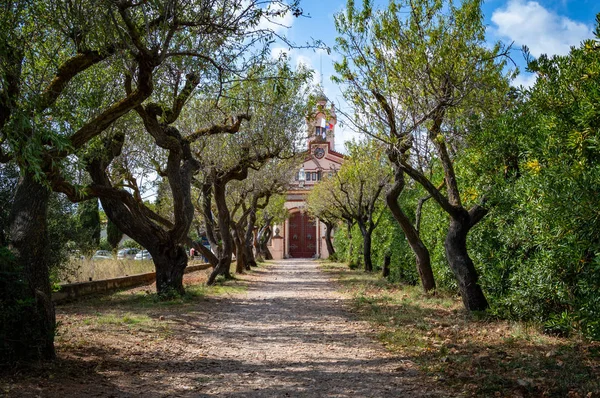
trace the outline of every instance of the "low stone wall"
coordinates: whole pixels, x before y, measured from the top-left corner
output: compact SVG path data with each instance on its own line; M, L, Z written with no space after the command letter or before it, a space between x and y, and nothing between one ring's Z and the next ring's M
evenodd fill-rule
M52 299L55 303L59 303L73 300L84 296L101 293L128 288L151 284L155 282L155 272L147 273L95 281L66 284L61 285L60 291L52 293ZM186 267L185 273L193 272L207 269L212 266L206 263L204 264L191 265Z

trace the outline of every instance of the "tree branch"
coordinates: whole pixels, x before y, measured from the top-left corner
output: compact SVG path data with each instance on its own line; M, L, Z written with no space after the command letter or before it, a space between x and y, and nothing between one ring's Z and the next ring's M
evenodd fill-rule
M452 205L445 196L441 193L439 189L435 186L421 173L408 164L406 161L402 161L399 165L402 171L403 171L420 184L424 187L427 191L446 212L452 216L458 216L462 208Z
M233 119L231 124L227 125L226 124L220 125L214 125L210 127L198 130L184 138L190 143L195 141L201 137L219 134L226 133L230 134L234 134L238 132L241 126L242 121L245 120L249 121L251 117L247 114L240 114L235 118Z

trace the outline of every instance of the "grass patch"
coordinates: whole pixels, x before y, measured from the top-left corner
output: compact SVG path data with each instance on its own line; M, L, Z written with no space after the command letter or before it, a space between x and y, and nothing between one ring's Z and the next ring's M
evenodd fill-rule
M509 322L492 318L485 313L467 314L463 309L461 299L451 292L438 291L435 296L425 295L419 286L405 286L392 284L378 275L350 269L344 264L323 262L320 267L338 280L341 290L353 298L353 309L361 318L370 322L377 329L377 337L390 351L410 359L426 376L459 394L484 397L495 396L566 397L600 397L600 343L586 341L577 337L567 339L544 335L540 325Z
M243 278L224 281L213 286L205 286L210 269L185 275L184 281L186 293L170 300L162 300L155 292L152 286L141 287L102 296L97 296L58 306L57 317L60 323L57 336L57 350L67 355L87 355L94 350L116 350L128 356L130 351L150 349L155 345L172 340L174 345L178 339L187 339L188 335L183 335L179 332L181 323L193 322L205 312L210 304L206 302L222 296L246 292L247 286Z
M210 270L205 270L184 276L185 294L181 296L177 295L167 300L157 294L153 285L126 290L104 295L99 295L81 299L75 302L60 305L62 312L69 314L75 314L84 315L83 319L76 319L87 326L109 325L132 325L147 324L151 319L162 316L167 317L171 315L183 315L194 311L195 306L203 305L209 298L242 293L247 290L246 283L241 279L224 280L212 286L206 286L206 280Z
M185 286L185 294L181 296L176 296L168 300L163 299L150 289L137 289L118 292L109 295L96 297L81 302L86 306L101 307L109 306L113 308L117 308L135 310L156 308L157 309L168 307L169 308L179 307L183 308L195 305L211 296L220 296L241 293L247 290L247 287L239 281L235 280L228 280L216 284L212 286L207 286L203 284L189 285Z
M152 322L152 319L148 316L144 314L137 314L127 313L123 315L118 315L111 313L106 314L98 314L96 321L99 325L107 324L118 325L129 325L148 324Z

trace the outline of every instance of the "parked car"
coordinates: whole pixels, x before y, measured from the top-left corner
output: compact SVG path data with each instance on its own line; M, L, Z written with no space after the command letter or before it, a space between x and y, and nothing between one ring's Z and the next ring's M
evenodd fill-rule
M134 259L137 260L152 260L152 256L150 254L147 250L142 250L136 254Z
M121 260L126 259L134 259L136 255L140 250L136 248L123 248L118 251L117 255L117 259Z
M84 254L83 256L80 250L70 250L69 252L69 256L71 260L84 260L85 258Z
M114 258L113 257L110 251L104 250L99 250L95 252L91 259L94 260L111 260Z

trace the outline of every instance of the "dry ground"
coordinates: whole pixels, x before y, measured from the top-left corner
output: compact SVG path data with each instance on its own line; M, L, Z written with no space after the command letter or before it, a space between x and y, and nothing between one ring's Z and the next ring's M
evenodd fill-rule
M513 322L493 318L488 314L467 314L464 310L460 298L453 292L439 292L435 295L425 295L420 287L394 284L374 273L368 274L359 270L351 270L345 264L325 263L321 265L341 286L341 290L352 297L352 311L362 319L369 321L376 331L377 337L391 353L411 360L422 373L421 377L445 388L447 395L490 397L541 397L600 398L600 342L590 342L576 335L567 338L545 334L541 325Z
M12 369L0 378L0 394L9 397L208 397L409 397L454 395L442 385L424 377L411 360L391 353L373 339L377 330L348 311L352 299L338 292L334 283L312 261L288 260L270 264L217 288L189 287L190 296L177 302L164 303L156 301L150 291L139 289L59 307L57 316L61 325L57 343L59 358L55 363ZM196 273L188 276L188 282L199 286L205 275Z

